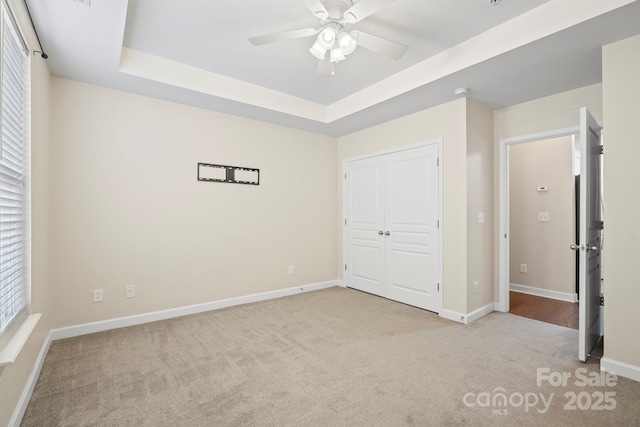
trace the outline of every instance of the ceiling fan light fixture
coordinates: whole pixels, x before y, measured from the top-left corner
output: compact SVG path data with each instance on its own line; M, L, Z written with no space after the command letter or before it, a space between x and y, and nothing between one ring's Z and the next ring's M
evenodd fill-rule
M357 46L356 40L348 32L344 32L339 33L337 37L337 43L340 48L344 56L351 54Z
M326 54L327 49L323 48L317 40L316 41L313 45L309 50L311 54L315 57L320 60L323 60Z
M322 30L318 36L317 41L322 48L326 49L330 49L334 46L336 39L336 30L332 27L327 27Z
M286 31L249 38L249 42L256 46L287 40L304 38L310 36L315 36L314 40L310 42L309 52L320 61L317 68L317 74L322 77L329 74L329 68L333 69L336 63L343 61L360 46L364 46L369 50L396 60L403 56L407 50L408 46L367 33L357 30L345 31L346 24L356 24L396 0L297 0L303 3L315 17L320 19L320 24L309 28ZM89 0L73 0L77 1L91 1ZM484 0L498 2L499 0Z
M356 22L357 20L357 19L356 15L352 12L347 12L343 17L347 23L351 23L352 24Z
M330 52L330 62L335 64L345 59L346 59L344 54L340 47L336 46L336 47L332 48Z

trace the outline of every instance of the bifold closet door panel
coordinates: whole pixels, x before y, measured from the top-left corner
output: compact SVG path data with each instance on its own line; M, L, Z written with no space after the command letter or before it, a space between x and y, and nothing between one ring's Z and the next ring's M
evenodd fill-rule
M385 295L383 284L384 278L384 241L380 232L384 223L384 197L383 193L384 171L379 158L370 158L353 163L346 169L345 198L345 211L348 224L345 228L347 242L345 257L345 275L347 283L350 287L381 296Z
M385 215L386 229L389 233L385 242L385 284L387 297L398 301L434 311L440 311L440 299L438 293L438 277L439 243L438 239L439 197L438 146L434 145L399 152L388 155L385 166Z

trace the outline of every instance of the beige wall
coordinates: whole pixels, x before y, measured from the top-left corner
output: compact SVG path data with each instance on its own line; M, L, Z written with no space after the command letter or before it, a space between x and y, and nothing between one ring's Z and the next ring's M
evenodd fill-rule
M14 364L7 366L0 378L0 426L8 425L35 365L36 360L51 329L52 315L49 247L50 243L50 174L49 164L50 150L49 127L50 103L50 78L46 62L39 57L31 55L31 101L32 105L31 126L31 209L32 219L31 242L32 253L31 268L32 312L42 314L36 327L23 348ZM11 1L11 4L21 28L29 29L28 20L22 2Z
M640 341L638 333L640 326L640 239L640 35L603 47L603 100L605 153L603 158L604 182L604 275L605 294L604 323L606 340L604 357L640 368Z
M54 77L52 129L54 148L52 155L53 239L52 267L55 284L53 299L56 314L54 328L190 305L336 279L336 187L337 171L335 138L300 131L66 80ZM195 179L197 162L260 168L260 186L199 182ZM104 303L92 303L92 289L104 288ZM136 285L136 298L125 299L125 285ZM288 265L295 265L295 275L288 275Z
M575 241L574 196L574 178L572 170L573 152L571 136L513 145L510 148L509 158L510 176L509 180L510 190L510 283L575 295L575 253L569 249L569 245ZM538 222L538 212L549 212L549 222ZM549 187L547 192L538 192L537 187L543 185ZM520 273L520 264L527 264L527 273Z
M579 126L579 108L587 106L595 119L602 123L602 83L588 86L500 109L494 110L494 133L496 141L503 139L570 127Z
M468 313L493 303L494 299L493 258L493 190L492 186L493 172L493 111L472 99L467 99L467 277ZM479 212L484 213L485 223L478 223L477 216ZM474 282L478 282L477 291L474 289Z

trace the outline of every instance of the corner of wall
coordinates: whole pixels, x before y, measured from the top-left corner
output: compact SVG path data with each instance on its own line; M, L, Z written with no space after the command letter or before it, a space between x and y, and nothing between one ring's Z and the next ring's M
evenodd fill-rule
M493 276L494 262L494 245L493 226L494 206L493 183L494 156L493 131L493 110L473 99L469 99L467 103L467 121L466 142L467 177L467 313L471 313L488 306L493 306L495 285Z

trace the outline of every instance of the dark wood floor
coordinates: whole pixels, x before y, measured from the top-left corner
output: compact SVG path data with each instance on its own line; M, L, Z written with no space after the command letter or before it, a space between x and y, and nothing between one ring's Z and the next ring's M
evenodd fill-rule
M571 328L578 329L579 313L579 303L573 303L516 292L510 291L510 312L516 315Z

